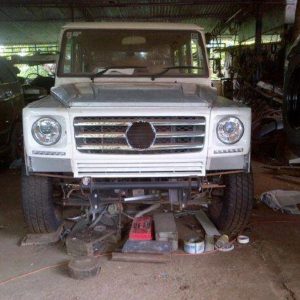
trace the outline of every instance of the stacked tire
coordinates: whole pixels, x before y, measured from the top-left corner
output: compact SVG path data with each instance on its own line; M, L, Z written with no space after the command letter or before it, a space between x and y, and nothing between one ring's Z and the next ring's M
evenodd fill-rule
M288 55L287 59L288 61L288 65L285 76L284 90L283 113L283 117L285 129L288 141L290 145L296 154L300 156L300 38L295 43Z

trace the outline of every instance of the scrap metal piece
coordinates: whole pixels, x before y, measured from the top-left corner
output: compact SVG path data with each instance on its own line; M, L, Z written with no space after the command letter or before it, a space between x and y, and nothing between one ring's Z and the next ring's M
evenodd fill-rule
M261 201L274 210L279 210L288 214L292 214L299 215L300 211L297 206L300 202L300 191L278 190L273 190L266 192L261 195Z
M151 195L141 195L130 197L129 197L124 198L125 203L126 202L135 201L147 201L158 200L160 199L159 195L155 194Z
M300 157L297 158L289 160L289 164L291 165L296 164L300 164Z
M146 214L154 210L158 209L161 205L160 203L155 203L143 210L138 212L135 216L135 218L141 217Z
M64 229L62 225L55 231L56 232L41 234L27 234L21 241L20 245L23 246L28 246L45 245L54 244L60 241L62 234Z
M100 259L95 257L78 257L71 260L68 265L68 270L70 277L74 278L75 279L80 279L80 280L88 278L93 277L99 274L101 268L100 263Z

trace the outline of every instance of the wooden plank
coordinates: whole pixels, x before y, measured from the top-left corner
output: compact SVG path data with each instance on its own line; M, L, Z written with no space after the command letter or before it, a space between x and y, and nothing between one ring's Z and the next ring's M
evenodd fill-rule
M212 222L207 216L204 211L201 210L195 214L195 216L198 221L201 225L205 231L205 233L209 236L219 236L221 235L217 228L216 227Z
M28 246L43 245L47 245L57 243L59 240L60 242L61 235L63 231L63 226L60 226L57 230L56 232L41 234L28 234L23 238L21 242L21 246Z
M112 261L134 262L151 263L166 263L170 261L171 260L171 256L166 254L156 254L136 253L129 253L113 252L112 255Z

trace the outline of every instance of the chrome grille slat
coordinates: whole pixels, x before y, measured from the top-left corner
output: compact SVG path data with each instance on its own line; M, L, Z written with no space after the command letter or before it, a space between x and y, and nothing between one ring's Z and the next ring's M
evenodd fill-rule
M124 120L117 121L119 120L105 121L85 121L77 120L79 121L74 121L74 125L75 127L82 126L128 126L132 124L135 120L130 120L124 119ZM196 121L174 120L170 120L168 119L159 121L155 119L147 119L147 122L151 123L154 126L189 126L187 125L196 126L201 126L205 125L205 121ZM136 118L136 120L145 120L145 118Z
M136 152L136 149L133 149L127 146L126 146L119 144L84 144L86 145L78 146L77 149L80 150L111 150L109 149L117 150L132 151ZM142 150L140 150L144 152L144 151L148 152L158 150L163 150L167 149L167 150L188 149L202 149L204 145L198 144L191 144L185 143L187 144L168 144L154 145L150 148Z
M88 132L84 132L86 133L81 133L75 134L75 138L126 138L126 134L125 133L113 132L102 133Z
M83 153L100 154L144 154L176 153L201 151L204 147L205 135L205 117L184 117L179 117L74 117L74 126L75 138L77 150ZM135 149L128 145L126 135L127 129L135 122L144 122L151 123L155 130L155 138L152 146L145 149Z
M161 138L190 137L204 137L205 134L204 131L184 132L185 131L179 132L181 131L175 132L170 131L166 132L157 132L156 134L156 138ZM125 133L113 132L102 133L88 132L84 132L86 133L81 133L75 134L75 138L126 138L126 134Z
M205 132L203 131L198 131L184 132L179 131L175 132L169 131L171 132L157 132L156 134L156 138L168 138L185 137L203 137L205 136Z

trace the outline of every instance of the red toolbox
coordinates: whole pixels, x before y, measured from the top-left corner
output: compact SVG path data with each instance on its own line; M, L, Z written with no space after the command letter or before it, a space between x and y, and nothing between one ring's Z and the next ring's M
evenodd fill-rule
M152 240L153 238L153 221L151 216L144 216L136 218L135 218L132 223L132 224L129 235L129 240Z

